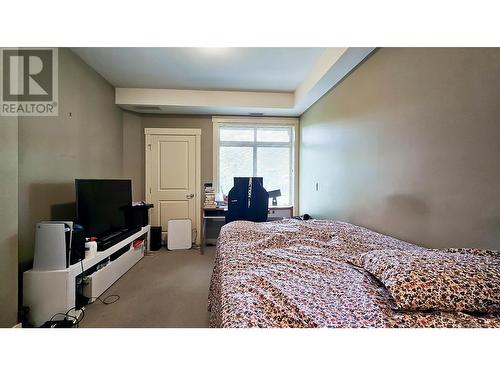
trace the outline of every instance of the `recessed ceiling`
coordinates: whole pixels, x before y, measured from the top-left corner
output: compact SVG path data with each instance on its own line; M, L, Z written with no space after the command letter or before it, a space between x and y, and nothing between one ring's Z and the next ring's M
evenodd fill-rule
M300 116L304 111L371 54L375 48L349 48L329 47L325 48L73 48L74 52L115 87L115 103L124 109L140 113L247 115L258 112L266 116Z
M195 90L225 90L279 92L294 92L315 65L325 48L73 48L73 51L114 86L120 88L190 89Z

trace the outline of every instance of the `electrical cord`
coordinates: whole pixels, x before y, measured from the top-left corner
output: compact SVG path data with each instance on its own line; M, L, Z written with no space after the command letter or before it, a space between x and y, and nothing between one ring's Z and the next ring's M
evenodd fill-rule
M198 233L197 229L193 229L194 235L194 241L193 239L194 244L192 244L191 249L200 249L201 247L201 246L196 244L196 241Z
M54 324L54 319L56 316L60 316L64 317L64 321L68 321L72 320L71 325L65 328L71 328L75 327L78 328L80 323L83 319L85 315L85 311L82 307L82 309L76 309L76 307L72 307L65 313L57 313L52 316L49 321L49 326L51 326L53 322ZM70 314L71 310L80 311L82 312L79 316L71 315Z
M85 315L85 310L84 308L76 309L76 307L73 307L67 311L65 315L70 316L69 313L71 310L75 310L75 313L77 310L81 311L81 312L80 316L76 317L72 317L74 318L74 322L73 326L77 325L76 326L76 328L79 328L79 325L80 323L83 319Z
M64 321L68 321L72 320L71 324L67 328L71 327L72 328L74 327L79 328L79 325L84 318L85 314L85 310L84 307L77 309L76 306L71 308L65 313L61 313L59 312L53 315L48 322L50 327L54 322L55 324L54 318L59 316L64 317ZM120 295L110 295L104 298L98 297L91 297L95 300L99 300L102 304L106 305L110 305L116 302L120 299ZM80 261L82 272L82 281L83 283L86 276L85 271L83 264L83 258ZM81 312L79 316L76 316L76 314L69 314L72 310ZM115 298L111 301L109 301L110 298Z
M75 327L78 328L80 323L83 319L85 315L85 311L83 307L79 309L78 309L74 306L64 313L57 313L52 316L49 321L49 327L50 325L51 327L54 322L54 318L59 317L64 317L64 319L62 320L69 322L71 319L71 325L65 327L68 328L72 327L71 328ZM81 311L80 315L79 316L75 316L76 314L73 315L69 313L73 310L76 312L77 311ZM83 265L83 260L80 261L82 271L83 278L85 275L85 271Z
M64 320L66 321L73 320L70 327L72 328L74 327L79 328L79 325L85 316L85 309L83 308L77 309L76 307L72 307L65 313L57 313L52 316L49 321L49 325L53 325L51 324L54 323L54 318L58 316L64 317ZM116 302L120 299L120 295L109 295L103 299L100 297L92 297L96 300L98 300L105 305L110 305ZM76 316L76 314L69 314L72 310L81 312L80 316ZM108 299L113 297L115 299L109 302Z
M120 296L115 294L114 295L110 295L106 297L103 299L100 297L92 297L93 299L98 300L105 305L109 305L113 304L119 300L120 298ZM107 300L112 297L114 297L114 300L110 301L111 302L107 301Z

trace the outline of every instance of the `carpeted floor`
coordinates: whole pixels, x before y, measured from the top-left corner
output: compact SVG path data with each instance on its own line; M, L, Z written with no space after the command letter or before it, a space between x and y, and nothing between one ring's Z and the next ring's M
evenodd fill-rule
M115 294L121 296L118 301L109 305L105 305L98 301L86 306L85 317L79 327L103 328L128 327L208 327L209 319L207 308L208 289L212 272L215 252L215 247L205 247L203 256L199 250L190 250L170 251L163 249L143 258L104 293L100 298Z

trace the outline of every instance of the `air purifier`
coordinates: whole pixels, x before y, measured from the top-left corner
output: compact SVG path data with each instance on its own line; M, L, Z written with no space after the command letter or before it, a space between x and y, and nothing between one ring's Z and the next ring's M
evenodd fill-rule
M168 221L167 244L168 250L179 250L190 249L192 246L192 225L190 219L173 219Z

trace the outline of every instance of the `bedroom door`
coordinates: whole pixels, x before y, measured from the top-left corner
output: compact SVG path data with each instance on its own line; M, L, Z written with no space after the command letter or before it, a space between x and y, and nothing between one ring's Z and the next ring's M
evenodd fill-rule
M169 219L191 219L192 225L192 236L193 242L199 243L200 234L200 143L201 129L153 129L147 128L145 132L146 138L146 199L155 206L151 211L151 226L162 226L162 236L164 241L168 235L167 229Z

